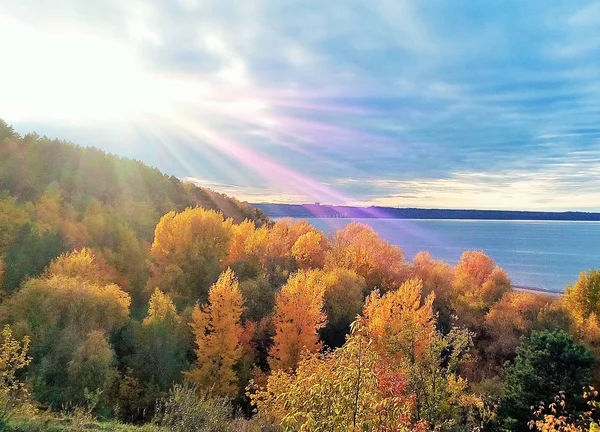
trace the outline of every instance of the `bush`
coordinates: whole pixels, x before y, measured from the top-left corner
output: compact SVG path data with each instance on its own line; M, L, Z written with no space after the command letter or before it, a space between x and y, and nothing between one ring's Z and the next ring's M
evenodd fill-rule
M209 392L187 382L181 384L175 384L165 399L158 404L154 423L175 432L225 432L231 430L230 422L232 417L232 407L228 398L212 396Z

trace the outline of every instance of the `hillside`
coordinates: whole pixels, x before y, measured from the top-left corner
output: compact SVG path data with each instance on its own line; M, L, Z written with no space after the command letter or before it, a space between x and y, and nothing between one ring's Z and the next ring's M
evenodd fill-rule
M63 141L39 136L34 133L21 137L5 122L0 119L0 257L4 255L4 287L10 290L15 289L25 277L35 276L55 257L65 251L86 246L100 250L108 263L115 267L126 284L141 287L145 282L145 259L154 235L154 229L161 216L170 211L178 211L197 206L218 211L237 222L250 219L260 226L269 219L259 210L228 196L181 181L139 161L108 154L96 148L84 147ZM30 255L32 250L38 251L35 256Z

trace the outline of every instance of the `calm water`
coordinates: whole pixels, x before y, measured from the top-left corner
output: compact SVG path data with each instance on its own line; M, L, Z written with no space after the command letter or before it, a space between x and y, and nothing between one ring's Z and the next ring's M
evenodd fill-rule
M371 225L382 237L403 249L408 259L412 259L416 253L425 249L434 257L455 265L464 250L483 250L508 272L513 284L537 287L553 290L563 290L566 285L577 280L580 271L600 267L600 222L538 221L487 221L455 220L409 220L387 219L328 219L312 218L308 221L318 228L328 233L342 228L352 221Z

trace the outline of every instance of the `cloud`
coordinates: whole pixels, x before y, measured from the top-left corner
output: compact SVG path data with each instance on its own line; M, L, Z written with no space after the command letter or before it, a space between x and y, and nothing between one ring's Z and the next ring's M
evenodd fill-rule
M34 128L43 134L58 130L82 144L124 151L180 177L213 178L215 188L250 196L278 196L305 201L337 202L373 202L458 207L472 205L532 208L590 207L585 201L597 198L590 186L597 184L589 162L574 155L598 149L599 98L600 42L595 32L600 15L600 2L503 2L414 2L393 0L347 1L343 9L334 3L280 2L272 0L210 2L205 0L95 1L62 0L58 2L6 0L0 7L0 48L8 60L0 70L0 115L24 132ZM117 144L106 144L109 135Z

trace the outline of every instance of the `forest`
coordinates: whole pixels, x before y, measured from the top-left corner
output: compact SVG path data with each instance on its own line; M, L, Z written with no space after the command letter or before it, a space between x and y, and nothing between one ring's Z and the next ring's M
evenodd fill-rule
M333 431L586 431L599 429L597 381L600 377L600 270L587 270L560 297L512 289L508 274L482 251L464 251L456 267L437 260L424 250L409 262L401 249L380 238L369 226L353 223L328 237L302 219L269 220L261 211L224 195L186 183L139 162L34 134L21 136L0 120L0 431Z

